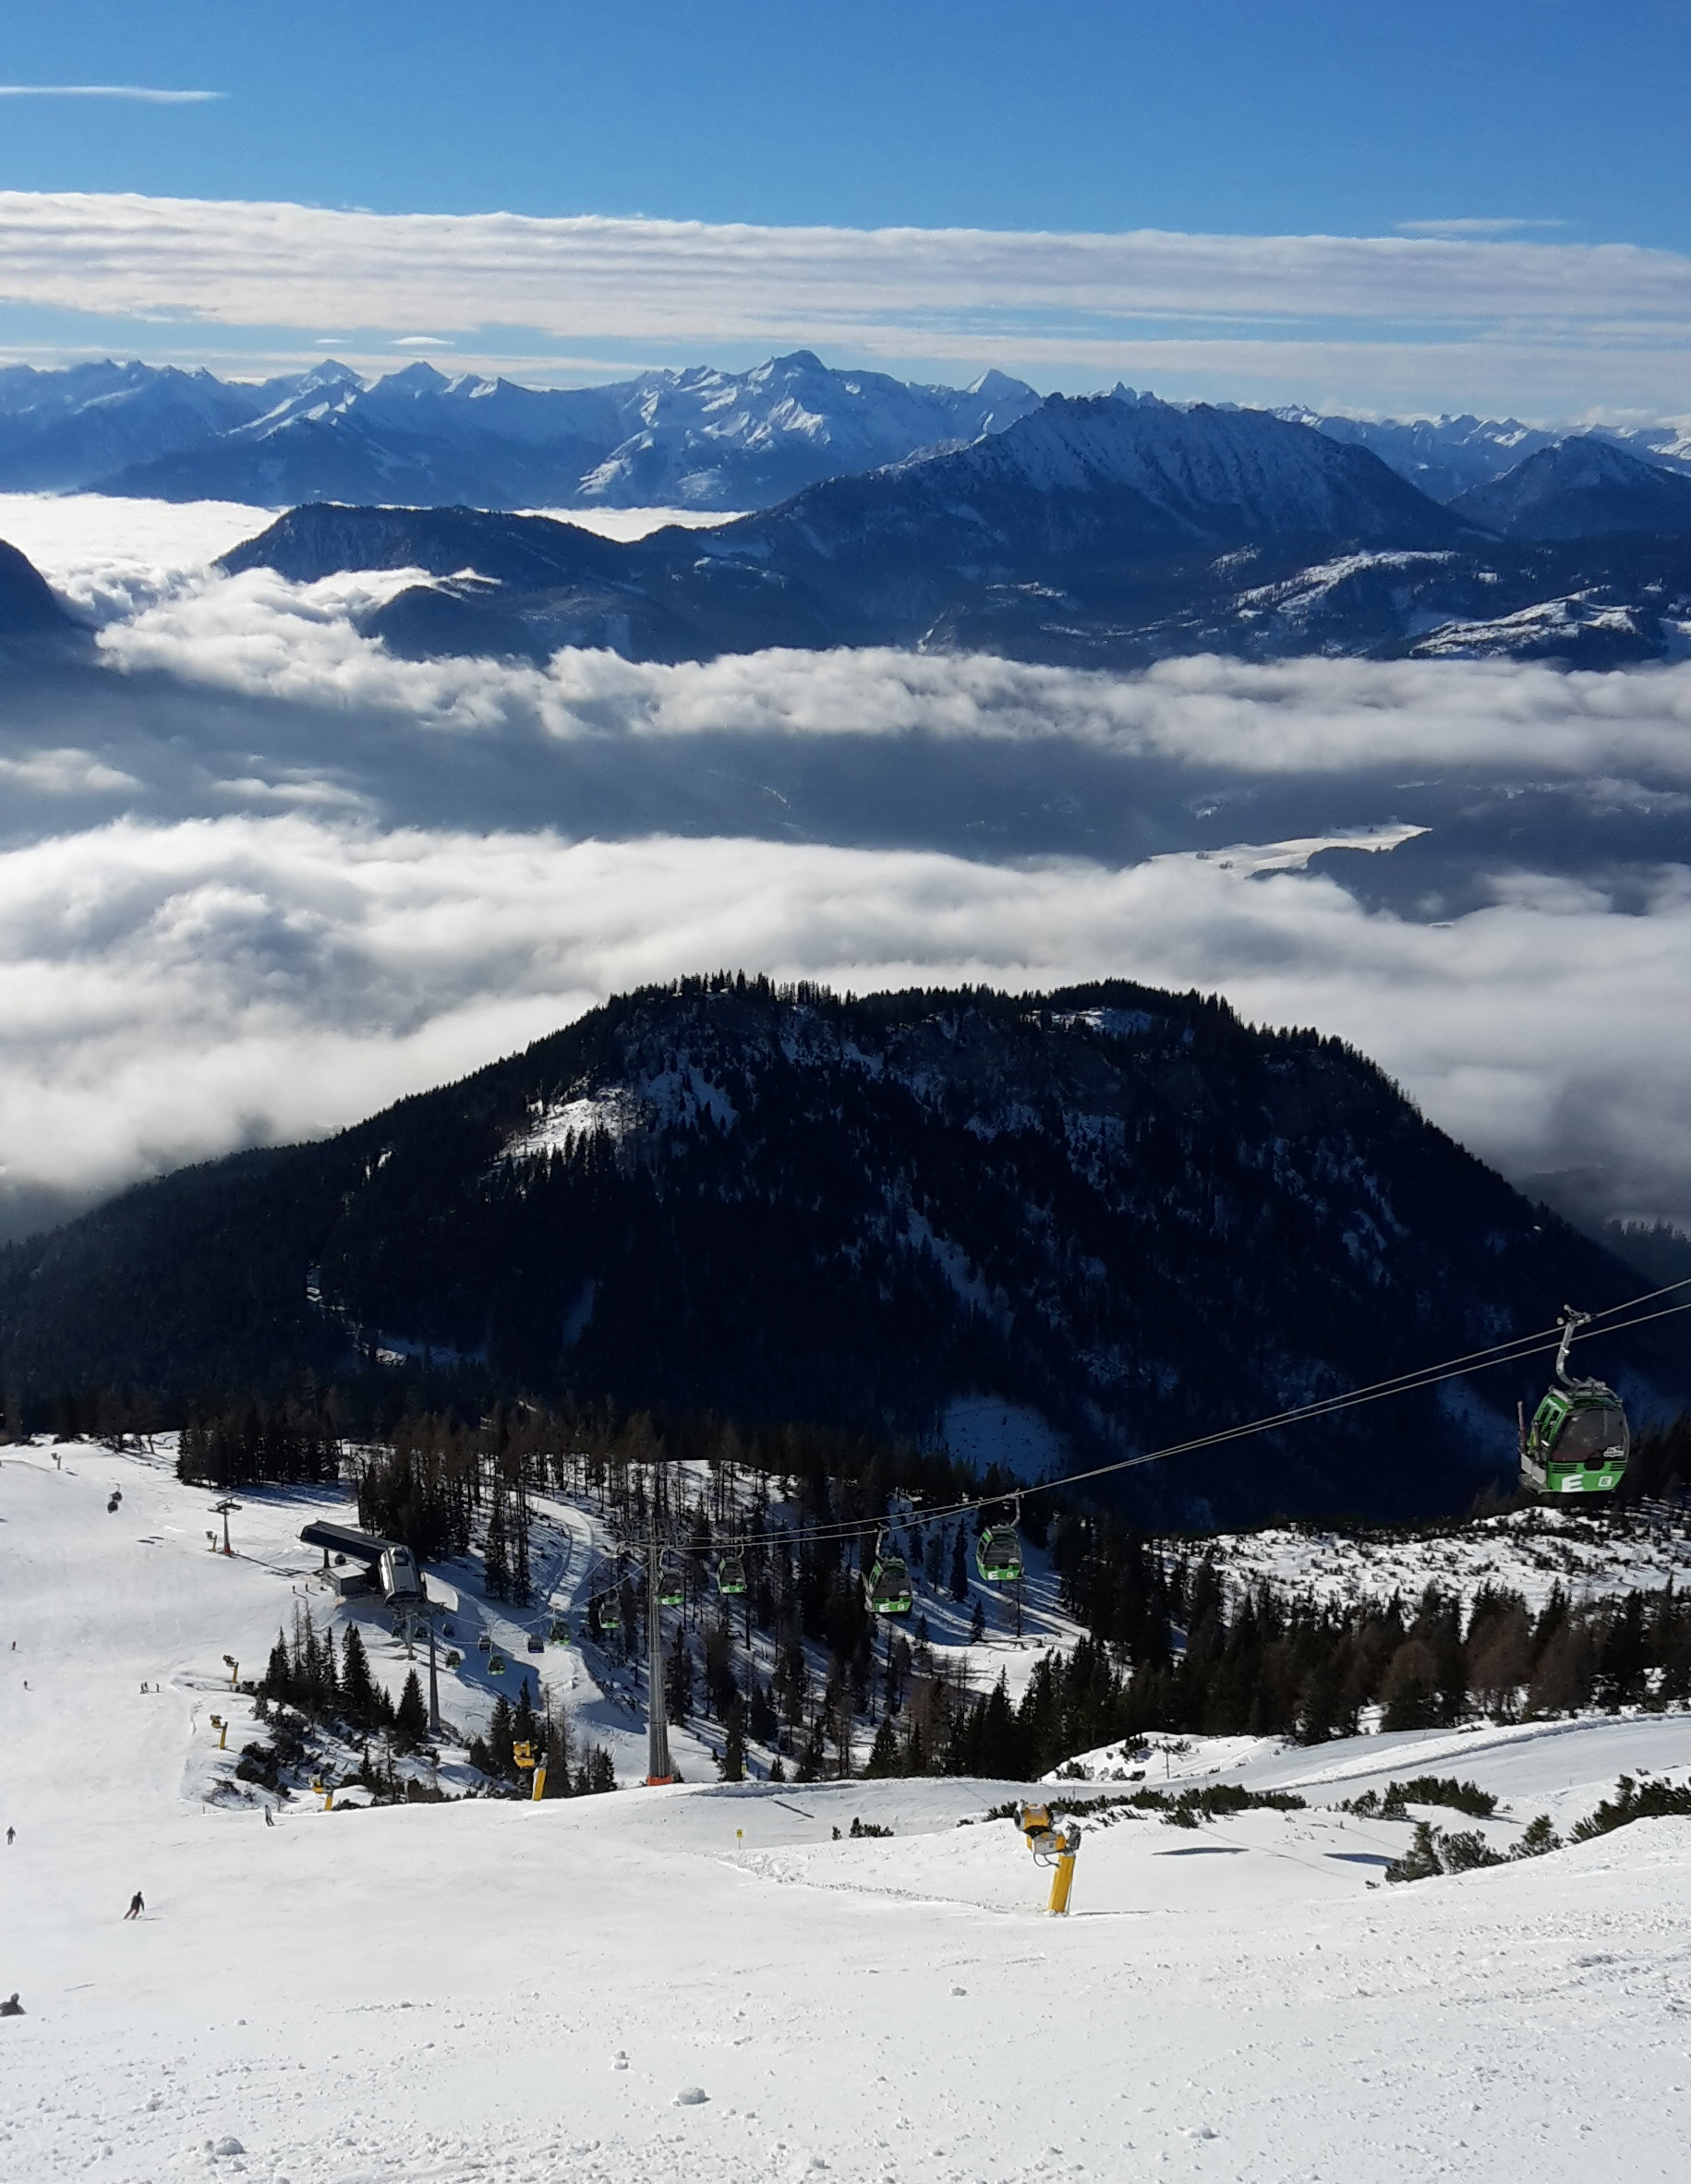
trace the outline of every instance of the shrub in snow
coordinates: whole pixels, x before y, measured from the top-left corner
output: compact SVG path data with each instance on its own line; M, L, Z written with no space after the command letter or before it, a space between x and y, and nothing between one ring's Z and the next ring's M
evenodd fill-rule
M1691 1784L1679 1788L1664 1781L1651 1781L1640 1786L1629 1776L1619 1778L1615 1798L1603 1801L1589 1816L1576 1824L1571 1834L1574 1841L1586 1841L1645 1817L1691 1816Z
M1504 1858L1492 1850L1478 1831L1443 1832L1426 1822L1417 1822L1409 1851L1384 1868L1383 1878L1389 1882L1407 1882L1444 1874L1456 1874L1504 1863Z

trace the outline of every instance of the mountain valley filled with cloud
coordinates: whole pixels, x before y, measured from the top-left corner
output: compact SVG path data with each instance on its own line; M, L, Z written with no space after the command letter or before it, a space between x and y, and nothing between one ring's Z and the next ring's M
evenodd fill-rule
M543 666L476 658L404 659L359 631L358 616L407 580L401 571L294 584L265 570L227 577L211 564L268 519L241 506L16 496L0 502L0 531L29 552L89 633L79 658L12 670L0 745L6 791L1 866L7 1222L17 1227L181 1160L329 1128L540 1033L620 986L729 963L853 987L967 980L1033 986L1106 973L1226 991L1247 1019L1335 1031L1381 1060L1440 1124L1580 1218L1684 1219L1691 1204L1691 1133L1683 1121L1691 752L1691 664L1590 674L1514 661L1180 659L1132 677L939 652L773 652L670 666L565 650Z

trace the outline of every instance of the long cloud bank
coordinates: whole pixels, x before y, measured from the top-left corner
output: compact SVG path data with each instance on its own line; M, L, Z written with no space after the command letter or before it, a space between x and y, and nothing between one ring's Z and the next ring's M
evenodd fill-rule
M969 981L1028 988L1107 973L1224 990L1250 1019L1322 1025L1372 1053L1452 1131L1516 1175L1600 1174L1607 1201L1621 1210L1691 1214L1691 1124L1682 1092L1691 1068L1691 872L1662 872L1643 914L1620 919L1589 889L1527 878L1489 906L1439 927L1371 914L1332 879L1170 856L1116 872L1068 860L1006 867L940 855L713 839L566 843L549 835L369 831L297 816L145 827L127 821L0 855L0 1152L16 1226L45 1193L84 1200L141 1174L231 1147L326 1130L551 1030L610 991L701 968L742 966L855 987Z
M1332 236L775 227L596 217L541 219L505 213L394 215L288 204L16 191L0 193L0 300L103 317L253 329L342 327L467 336L501 327L574 344L605 339L665 346L805 341L888 355L970 356L1107 368L1154 358L1159 333L1183 344L1171 364L1208 333L1231 344L1301 340L1311 397L1323 395L1322 363L1343 372L1346 351L1383 343L1388 377L1413 371L1416 343L1442 344L1446 375L1468 344L1468 373L1488 378L1485 351L1504 344L1517 379L1542 373L1566 399L1582 382L1555 360L1578 357L1587 404L1640 400L1637 364L1668 402L1691 318L1691 257L1638 247L1437 235ZM1221 368L1259 378L1273 361L1238 349ZM1597 365L1615 359L1612 385Z
M195 574L157 595L93 569L79 576L79 604L114 612L100 640L111 663L258 697L327 707L375 706L450 731L476 732L526 718L553 737L927 736L951 741L1072 740L1117 754L1279 775L1405 764L1462 767L1524 766L1551 775L1598 775L1613 766L1644 766L1691 782L1691 661L1654 670L1569 674L1546 664L1303 659L1261 666L1208 656L1168 661L1138 677L1021 664L988 656L924 656L889 649L760 653L679 666L629 662L610 652L561 651L545 669L482 659L403 660L358 633L354 617L421 574L400 572L296 586L264 570L230 579Z

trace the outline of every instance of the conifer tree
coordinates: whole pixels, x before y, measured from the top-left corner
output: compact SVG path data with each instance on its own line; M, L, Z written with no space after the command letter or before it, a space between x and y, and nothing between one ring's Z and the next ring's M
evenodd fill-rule
M900 1773L900 1758L897 1737L891 1719L884 1717L877 1729L864 1769L865 1776L871 1778L890 1777Z
M513 1713L510 1703L502 1692L495 1697L487 1741L492 1762L492 1771L507 1777L514 1777Z
M670 1720L682 1723L691 1716L694 1707L694 1675L692 1657L683 1625L678 1623L664 1671L664 1699Z
M395 1711L395 1730L405 1748L415 1749L426 1740L428 1730L428 1714L417 1670L408 1671Z
M493 1489L492 1509L489 1515L484 1556L485 1584L488 1594L494 1599L506 1599L511 1596L504 1494L501 1487L496 1482Z
M726 1782L739 1782L745 1779L745 1737L743 1712L737 1701L729 1709L723 1749L719 1764L719 1778Z
M343 1711L347 1720L356 1727L371 1727L379 1718L375 1689L360 1632L356 1624L348 1624L344 1636L341 1688Z
M953 1601L961 1603L969 1595L968 1557L965 1538L965 1525L960 1521L956 1527L949 1575L949 1593Z

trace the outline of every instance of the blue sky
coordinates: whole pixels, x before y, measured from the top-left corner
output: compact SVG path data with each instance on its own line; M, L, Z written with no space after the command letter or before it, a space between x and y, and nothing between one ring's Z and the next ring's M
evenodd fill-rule
M897 251L861 253L824 298L788 273L748 312L716 276L698 292L672 270L671 308L652 311L636 250L621 317L600 264L592 308L550 310L442 272L436 296L348 279L310 295L290 279L266 302L245 270L250 249L212 220L210 265L236 266L226 304L217 276L150 290L95 277L73 298L42 271L38 237L8 258L0 208L0 342L19 356L115 347L254 369L333 346L364 363L434 343L444 359L559 378L682 356L733 363L804 341L835 359L952 378L991 362L1050 385L1092 385L1119 375L1168 392L1403 407L1485 403L1538 415L1691 407L1677 387L1691 313L1691 12L1649 0L1617 10L1533 0L1505 6L1129 5L862 0L853 9L725 12L655 0L636 10L571 5L242 6L180 0L151 9L66 0L9 22L0 74L17 86L95 84L217 92L203 103L33 96L0 99L0 190L356 208L380 215L520 213L546 223L595 215L782 230L983 229L1021 238L1024 270L1040 230L1083 236L1154 229L1199 238L1390 237L1455 253L1376 253L1364 289L1307 278L1317 253L1267 255L1250 296L1194 271L1176 296L1120 271L1115 298L981 272L927 303L920 268L884 289L873 269ZM333 264L346 226L294 229L298 253ZM197 226L171 214L186 266L203 248ZM55 235L68 265L90 245L83 230Z

